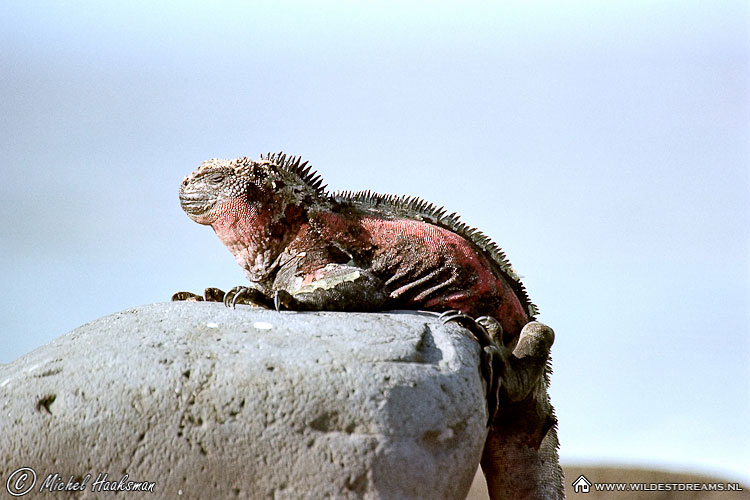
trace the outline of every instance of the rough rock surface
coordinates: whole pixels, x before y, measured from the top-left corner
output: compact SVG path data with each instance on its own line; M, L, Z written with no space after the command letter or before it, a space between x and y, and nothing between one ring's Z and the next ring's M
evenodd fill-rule
M379 314L275 312L240 306L234 311L215 303L161 303L123 311L87 324L0 368L0 497L30 487L34 478L27 466L37 475L30 497L52 498L51 489L79 487L83 492L58 494L67 498L102 498L114 485L152 487L154 494L129 492L125 497L196 498L320 499L324 498L465 499L474 475L486 434L483 386L478 369L478 347L465 331L454 325L443 326L433 314L401 312Z

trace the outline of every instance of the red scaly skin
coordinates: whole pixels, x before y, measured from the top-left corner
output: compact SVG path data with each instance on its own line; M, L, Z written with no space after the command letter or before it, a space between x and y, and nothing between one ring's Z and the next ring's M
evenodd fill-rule
M402 297L406 298L405 309L422 309L439 312L451 309L459 310L473 317L488 315L498 318L505 332L514 338L520 333L521 329L530 319L515 293L501 274L495 272L486 257L464 238L446 229L424 222L405 219L395 220L384 220L371 217L362 217L360 223L370 242L376 248L372 266L376 274L393 277L385 282L391 290L391 297L397 300Z
M216 220L210 224L217 235L234 256L236 261L245 271L251 281L260 281L266 278L273 261L292 238L293 234L278 230L278 224L274 225L272 214L266 211L259 211L247 204L245 200L233 198L218 207ZM296 207L287 207L285 220L290 221L295 220L301 211Z
M504 276L492 272L492 265L466 239L446 229L423 222L404 219L386 220L365 216L354 219L331 213L309 213L311 221L304 222L299 218L286 217L282 234L290 237L282 239L271 237L267 230L271 227L270 214L256 211L238 199L233 199L220 207L220 215L211 225L218 236L245 270L251 282L267 280L269 266L285 247L293 255L305 254L304 265L300 267L301 284L309 284L324 277L326 265L330 263L326 256L315 250L326 247L325 242L336 241L350 251L369 256L369 263L374 274L384 279L389 294L388 309L419 309L440 312L453 308L474 317L489 315L498 318L508 337L515 338L530 318Z

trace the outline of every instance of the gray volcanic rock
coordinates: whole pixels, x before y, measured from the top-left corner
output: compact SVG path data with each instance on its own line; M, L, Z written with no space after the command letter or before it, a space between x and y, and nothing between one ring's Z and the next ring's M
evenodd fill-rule
M114 488L130 488L126 496L143 495L153 498L238 498L283 499L311 498L418 499L426 498L465 499L486 439L484 390L478 367L479 347L458 325L442 325L433 314L406 312L381 313L277 312L239 306L235 311L216 303L161 303L127 310L93 321L0 368L0 492L32 490L30 497L101 498ZM80 490L52 495L57 489ZM132 491L152 488L153 494Z

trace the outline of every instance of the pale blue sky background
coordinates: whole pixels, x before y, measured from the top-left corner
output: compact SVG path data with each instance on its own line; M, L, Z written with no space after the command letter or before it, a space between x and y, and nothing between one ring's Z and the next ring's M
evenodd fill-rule
M499 3L387 2L234 3L222 2L1 2L0 6L0 190L1 362L7 362L88 321L125 308L168 299L175 290L199 290L208 285L226 288L245 282L240 269L209 228L192 223L178 208L178 183L203 159L283 150L309 159L332 188L418 195L457 212L501 244L522 276L545 321L556 329L552 396L558 411L563 459L666 466L674 469L718 473L750 482L750 76L747 2L741 1Z

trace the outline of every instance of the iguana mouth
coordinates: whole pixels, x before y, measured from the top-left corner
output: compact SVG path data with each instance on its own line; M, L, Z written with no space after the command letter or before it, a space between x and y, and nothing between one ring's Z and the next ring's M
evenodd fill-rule
M180 201L182 209L187 213L193 215L200 215L205 213L215 205L215 200L203 193L188 193L180 192Z

